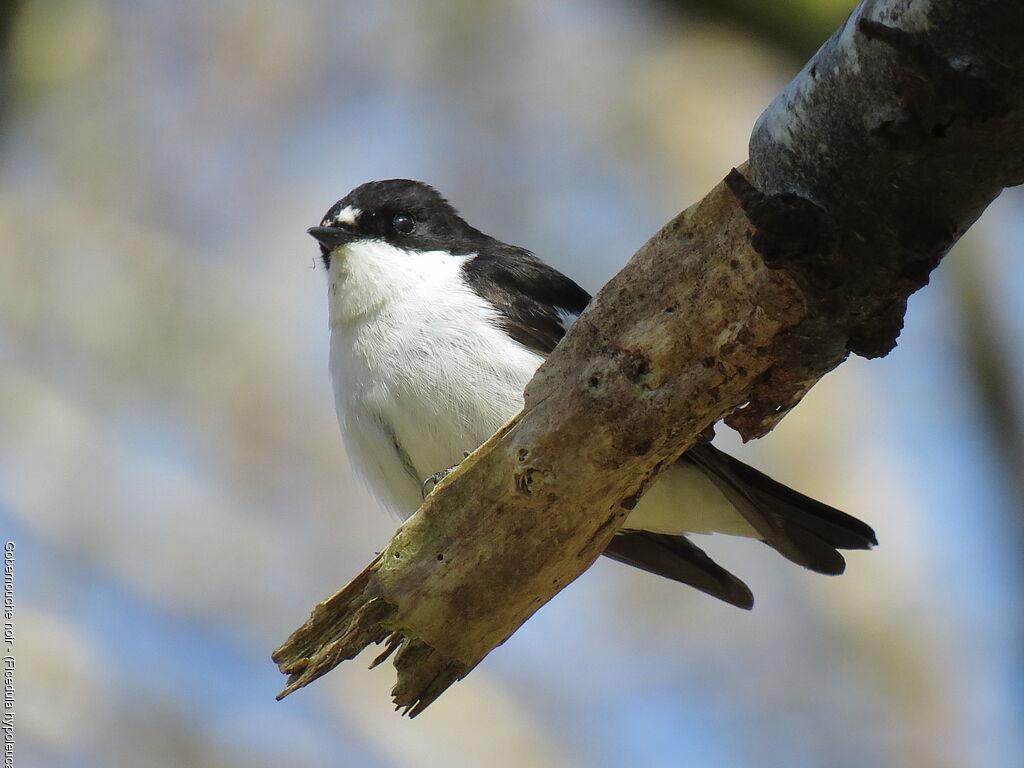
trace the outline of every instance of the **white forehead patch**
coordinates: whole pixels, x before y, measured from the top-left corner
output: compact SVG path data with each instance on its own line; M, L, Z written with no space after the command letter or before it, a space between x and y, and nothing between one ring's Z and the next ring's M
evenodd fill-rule
M339 224L349 226L354 226L362 212L361 210L352 206L347 206L339 211L330 221L335 224Z

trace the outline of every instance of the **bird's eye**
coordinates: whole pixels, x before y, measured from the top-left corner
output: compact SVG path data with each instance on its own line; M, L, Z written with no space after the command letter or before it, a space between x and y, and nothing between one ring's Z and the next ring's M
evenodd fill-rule
M393 217L392 225L396 233L403 235L409 235L415 230L415 221L412 216L405 214L398 214Z

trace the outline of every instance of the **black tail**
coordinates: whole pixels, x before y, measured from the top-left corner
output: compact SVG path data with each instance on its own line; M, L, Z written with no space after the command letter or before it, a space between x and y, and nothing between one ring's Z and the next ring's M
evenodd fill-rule
M753 604L753 596L746 584L716 563L702 550L683 536L674 536L643 531L625 530L614 536L603 554L618 561L688 585L741 608L750 609Z
M871 527L856 518L793 490L751 467L707 444L697 447L686 453L680 460L692 462L704 471L758 532L764 541L790 560L817 572L828 574L839 574L845 570L845 560L837 549L868 549L878 543Z
M858 519L791 489L706 443L687 452L679 461L695 464L714 482L726 497L743 515L765 542L791 561L823 574L839 574L845 570L845 560L837 549L867 549L877 544L873 529ZM742 581L716 563L687 537L624 529L612 539L604 554L618 561L691 586L734 605L749 609L753 604L752 593Z

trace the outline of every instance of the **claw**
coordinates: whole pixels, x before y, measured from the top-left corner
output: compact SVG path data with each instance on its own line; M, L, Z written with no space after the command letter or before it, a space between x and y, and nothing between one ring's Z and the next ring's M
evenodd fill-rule
M425 500L428 496L444 478L460 465L456 464L429 476L424 480L421 486L421 497ZM463 459L468 458L472 452L463 450Z
M421 488L421 495L424 500L447 475L451 473L458 465L454 465L429 476L423 481Z

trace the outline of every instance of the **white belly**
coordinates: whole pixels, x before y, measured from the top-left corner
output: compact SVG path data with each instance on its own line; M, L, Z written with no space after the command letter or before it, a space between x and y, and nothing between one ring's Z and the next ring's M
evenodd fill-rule
M364 328L354 339L336 330L332 335L331 362L339 420L350 457L368 480L374 492L405 518L421 505L420 487L425 477L458 463L522 408L521 391L541 360L528 352L497 358L479 346L479 338L439 323L429 328L400 326L386 339L372 327ZM387 360L387 364L375 365L373 359Z
M464 286L459 273L465 257L433 252L417 254L415 259L384 244L373 244L374 252L349 253L345 260L334 258L331 268L331 369L338 415L350 459L380 499L404 518L413 513L422 503L420 488L425 477L458 463L522 408L522 391L543 358L512 341L497 327L498 315L491 305ZM390 259L402 262L382 271Z

